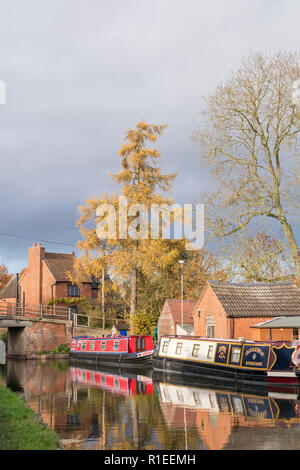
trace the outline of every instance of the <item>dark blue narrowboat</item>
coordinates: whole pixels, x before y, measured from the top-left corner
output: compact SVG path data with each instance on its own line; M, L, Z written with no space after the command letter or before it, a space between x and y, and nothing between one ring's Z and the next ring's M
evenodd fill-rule
M213 379L213 381L235 383L244 382L252 385L269 384L287 386L300 386L300 344L299 340L291 341L269 341L261 342L255 341L214 338L205 338L190 336L162 336L159 343L152 356L152 361L154 369L190 376Z

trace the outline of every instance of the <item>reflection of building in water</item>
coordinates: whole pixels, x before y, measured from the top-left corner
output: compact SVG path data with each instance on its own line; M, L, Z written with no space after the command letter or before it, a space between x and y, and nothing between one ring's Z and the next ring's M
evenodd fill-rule
M238 429L253 427L258 428L274 427L280 425L289 425L293 423L300 424L300 408L296 400L289 398L284 398L280 395L277 397L259 396L234 392L205 389L164 383L160 383L159 387L161 407L165 420L170 428L179 428L196 426L203 440L209 449L216 450L223 449L234 431Z
M15 391L22 392L28 404L42 419L44 423L59 434L65 449L79 450L84 449L92 449L105 450L116 441L120 449L131 448L138 448L140 441L139 416L140 408L135 406L134 399L136 395L153 395L153 384L151 378L145 376L114 371L106 371L76 368L70 369L68 362L65 368L62 362L56 363L52 361L45 363L38 361L10 361L7 367L7 383ZM124 422L118 406L119 402L114 396L121 399ZM128 397L128 401L123 401L123 397Z
M5 364L6 362L6 349L4 341L0 340L0 364Z

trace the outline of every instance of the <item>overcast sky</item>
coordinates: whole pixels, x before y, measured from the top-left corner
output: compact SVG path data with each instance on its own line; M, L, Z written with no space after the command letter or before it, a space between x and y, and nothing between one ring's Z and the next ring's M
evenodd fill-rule
M1 161L0 192L0 262L6 263L10 272L18 271L27 265L28 246L41 240L47 251L71 252L78 239L78 232L74 227L79 215L78 208L90 196L117 189L108 174L120 170L119 150L127 128L134 128L141 117L154 124L168 123L169 127L158 143L162 156L162 167L165 172L179 172L174 185L174 199L181 203L193 203L207 183L207 178L200 166L196 148L191 139L191 133L198 123L203 97L214 90L215 86L227 77L230 71L239 65L241 58L254 50L273 52L280 50L296 51L299 46L300 3L295 0L42 0L0 0L0 79L6 83L6 105L0 105L0 147ZM47 243L42 240L62 242L66 244Z

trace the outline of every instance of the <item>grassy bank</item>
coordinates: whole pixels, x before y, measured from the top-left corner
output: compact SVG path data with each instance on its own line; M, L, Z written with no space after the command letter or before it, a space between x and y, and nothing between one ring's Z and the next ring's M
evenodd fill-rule
M7 388L0 386L0 450L55 450L59 449L59 436L40 421L39 417L30 409L24 400L18 397L11 391Z

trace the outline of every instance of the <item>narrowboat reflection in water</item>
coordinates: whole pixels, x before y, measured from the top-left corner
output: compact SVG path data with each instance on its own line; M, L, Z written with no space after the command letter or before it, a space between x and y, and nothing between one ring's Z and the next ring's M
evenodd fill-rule
M224 432L225 422L229 435L233 427L266 426L275 426L279 424L300 424L300 397L296 390L289 390L284 393L279 389L274 389L265 393L252 391L247 393L228 388L221 389L213 388L207 384L201 386L197 383L181 383L178 379L172 382L172 375L156 374L152 377L159 392L160 402L163 414L170 427L182 427L188 425L196 426L203 429L203 433L206 437L210 434L208 428L214 429L214 432ZM223 420L223 426L220 426L220 420ZM218 421L212 420L214 415ZM217 442L217 436L213 442Z
M121 370L117 371L99 370L95 370L87 368L77 367L71 367L71 372L72 382L77 384L90 386L106 390L114 394L123 395L152 394L154 389L152 379L149 377L143 375L125 372Z

